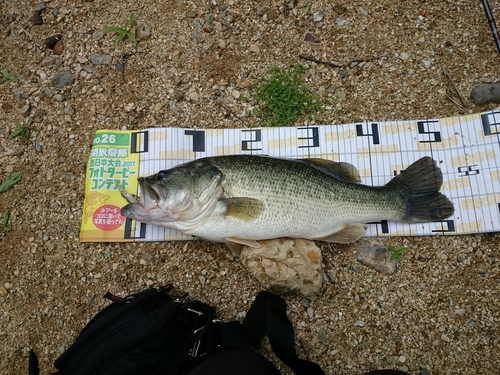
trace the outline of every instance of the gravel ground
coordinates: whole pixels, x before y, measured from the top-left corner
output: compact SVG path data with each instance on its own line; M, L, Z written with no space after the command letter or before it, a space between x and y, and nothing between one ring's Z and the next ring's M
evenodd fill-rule
M237 259L231 257L223 246L199 241L166 243L80 243L78 239L82 212L86 164L95 130L104 128L117 129L180 126L206 128L247 127L257 125L248 96L253 84L271 67L299 63L314 67L307 72L308 85L325 98L338 98L327 114L326 123L344 123L362 120L383 120L445 117L488 110L495 105L464 107L442 68L446 68L466 100L474 86L500 79L499 55L480 2L469 0L439 1L408 0L354 1L339 2L298 0L286 2L287 13L283 1L109 1L93 0L39 2L3 0L0 12L0 69L6 69L20 80L0 85L0 180L17 170L24 173L20 183L0 197L0 212L10 211L10 233L0 232L0 374L26 374L28 350L33 347L39 355L42 373L53 371L52 362L73 340L88 320L108 303L100 297L108 290L124 295L152 285L172 283L180 290L218 307L221 319L232 320L247 309L261 288ZM288 294L289 315L296 328L299 355L318 362L328 374L355 374L380 367L404 369L413 374L494 374L500 367L500 344L498 337L500 318L500 237L499 233L456 237L392 237L393 246L409 246L397 273L387 277L356 263L355 245L321 245L325 270L330 275L316 300ZM113 35L101 32L104 26L122 26L132 12L151 29L151 36L135 45L129 41L116 43ZM32 134L26 142L6 139L12 130L34 117ZM45 38L61 33L62 41L54 51L45 47ZM299 54L343 66L318 65L299 58ZM500 21L500 0L489 0L494 14ZM261 352L279 364L264 343ZM304 42L305 34L311 33L318 43ZM38 6L43 24L32 17ZM66 70L65 81L53 78ZM116 70L125 59L126 71Z

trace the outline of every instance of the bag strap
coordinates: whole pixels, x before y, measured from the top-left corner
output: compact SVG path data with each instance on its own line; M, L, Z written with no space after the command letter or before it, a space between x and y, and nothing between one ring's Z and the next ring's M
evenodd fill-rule
M257 346L262 340L267 333L271 347L278 358L294 371L295 375L325 375L320 366L313 362L298 358L295 347L294 331L293 326L286 314L286 302L278 296L272 293L263 291L259 293L246 315L242 325L236 321L225 323L220 323L216 325L216 330L207 336L208 343L207 347L209 351L214 348L215 344L228 347L244 347Z
M286 302L278 296L269 292L263 291L258 295L247 314L244 320L243 324L253 343L260 342L267 331L270 344L277 357L293 370L296 375L325 375L324 371L316 363L298 358L295 347L294 331L293 326L286 314Z
M29 355L29 363L28 370L29 370L28 374L31 375L38 375L40 374L39 367L39 362L37 357L33 349L31 349Z

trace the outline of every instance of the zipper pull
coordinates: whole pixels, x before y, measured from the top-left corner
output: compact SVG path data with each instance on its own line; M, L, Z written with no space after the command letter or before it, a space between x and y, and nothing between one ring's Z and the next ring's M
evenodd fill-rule
M104 298L116 303L123 304L129 303L129 302L136 297L133 296L129 296L124 298L122 297L117 296L113 294L108 291L104 296Z

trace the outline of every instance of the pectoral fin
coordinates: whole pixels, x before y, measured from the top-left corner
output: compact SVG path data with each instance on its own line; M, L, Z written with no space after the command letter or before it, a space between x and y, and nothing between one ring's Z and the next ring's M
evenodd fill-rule
M263 210L263 202L254 198L240 197L221 199L221 202L225 204L226 208L225 215L229 216L245 221L250 221L255 219L259 217Z
M252 240L242 239L235 237L226 237L228 238L224 238L224 242L232 252L234 256L240 256L243 246L247 246L255 248L260 248L261 246L258 241Z
M349 182L360 183L361 179L358 171L355 166L349 163L345 162L335 162L330 160L318 158L307 158L305 159L301 159L305 162L311 164L316 167L328 173L332 174L336 177L342 180Z
M360 238L365 235L366 231L365 225L361 224L347 224L343 229L323 238L317 239L325 242L342 243L351 243L356 241Z

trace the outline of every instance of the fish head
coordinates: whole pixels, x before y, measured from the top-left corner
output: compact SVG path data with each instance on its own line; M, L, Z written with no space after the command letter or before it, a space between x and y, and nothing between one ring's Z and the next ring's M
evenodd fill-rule
M147 177L138 178L140 195L138 198L126 192L121 193L130 203L121 209L121 215L138 221L178 229L175 222L189 222L196 223L204 218L215 206L223 191L222 186L222 173L212 165L199 165L190 163L167 170L162 170L155 174Z

